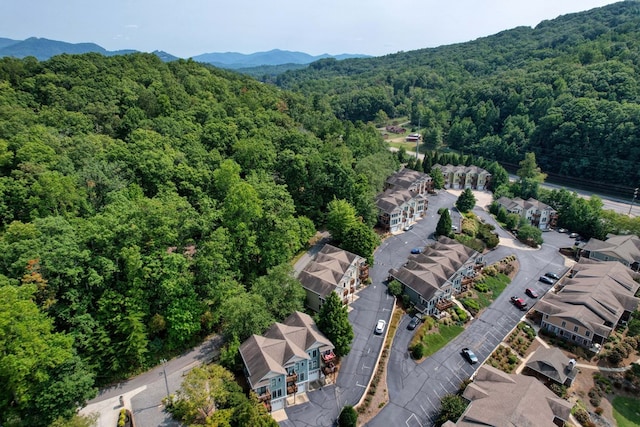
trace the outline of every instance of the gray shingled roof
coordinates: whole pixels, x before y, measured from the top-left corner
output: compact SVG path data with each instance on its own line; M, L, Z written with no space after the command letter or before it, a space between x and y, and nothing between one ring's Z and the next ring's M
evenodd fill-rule
M592 238L586 243L582 250L586 251L597 252L609 257L624 260L631 264L635 262L640 262L640 238L635 235L615 235L610 237L605 241Z
M426 300L430 300L437 293L453 274L478 252L442 235L438 242L424 250L421 254L411 255L405 265L399 269L391 271L391 275L406 286L417 292Z
M517 197L512 199L504 196L498 199L497 202L501 205L505 207L508 211L512 211L517 210L524 211L528 210L533 207L538 211L550 210L552 212L556 212L550 206L535 199L531 198L525 200L521 198Z
M430 181L431 177L427 174L407 168L405 168L392 175L386 180L386 184L391 188L398 190L399 189L403 189L407 190L414 184L419 181Z
M359 256L331 245L325 244L314 260L310 262L298 275L298 279L304 288L309 290L317 294L323 298L330 294L338 285L351 265Z
M455 425L461 427L468 427L482 425L500 427L554 427L553 421L555 417L568 421L572 405L568 402L559 398L535 378L521 375L507 374L497 369L484 364L478 371L473 382L467 386L462 396L471 402L461 417Z
M547 348L542 346L534 352L526 363L526 367L547 377L560 384L564 384L569 378L572 382L577 373L577 369L569 369L569 359L562 351L557 348Z
M319 330L309 315L299 312L294 312L281 323L274 323L263 336L253 335L240 345L240 353L248 373L247 378L252 389L267 385L269 378L275 375L286 374L286 366L301 360L309 359L307 351L317 347L321 351L334 349L332 344Z
M630 311L637 310L639 299L633 296L640 286L633 278L639 276L618 261L595 261L583 258L572 268L575 272L572 278L564 282L563 288L557 293L548 293L535 305L535 309L539 312L564 318L589 329L593 330L602 336L607 336L620 319L625 310ZM614 326L605 326L606 323Z
M381 193L376 196L376 207L380 210L388 214L390 214L396 209L414 198L421 197L423 196L413 194L407 190L396 190L388 189Z

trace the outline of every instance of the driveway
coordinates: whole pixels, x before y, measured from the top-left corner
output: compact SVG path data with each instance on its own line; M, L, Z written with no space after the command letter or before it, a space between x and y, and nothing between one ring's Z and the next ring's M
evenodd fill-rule
M477 318L457 337L445 347L419 364L412 360L407 350L408 344L414 332L403 328L408 318L403 319L391 349L387 378L390 401L376 417L366 425L373 427L395 425L421 426L432 425L439 410L441 397L449 393L455 393L462 382L470 377L481 364L471 365L460 354L461 348L471 347L482 363L522 318L524 313L508 301L511 295L523 296L531 306L535 301L524 295L525 288L530 287L542 295L552 287L536 280L548 270L562 274L566 271L565 258L558 253L558 247L571 242L567 236L554 232L545 233L543 237L549 242L538 249L529 248L516 241L505 231L496 226L496 231L501 239L501 245L484 256L489 265L508 255L516 254L521 268L507 289ZM496 225L492 217L477 206L473 212L486 222ZM442 192L439 196L444 205L455 202L456 195ZM430 197L429 212L432 206Z

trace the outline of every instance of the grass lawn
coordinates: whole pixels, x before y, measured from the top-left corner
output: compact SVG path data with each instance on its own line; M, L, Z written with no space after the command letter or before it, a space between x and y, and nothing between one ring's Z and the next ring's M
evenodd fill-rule
M640 426L640 399L629 398L629 397L616 396L613 400L613 414L618 426L619 427L636 427Z
M486 285L489 291L488 293L477 292L477 298L481 309L489 306L504 290L510 281L509 277L501 273L495 276L488 276L481 281Z
M440 324L439 327L439 333L427 334L424 336L423 341L426 347L425 357L432 355L453 339L465 329L461 326L453 325L448 326Z

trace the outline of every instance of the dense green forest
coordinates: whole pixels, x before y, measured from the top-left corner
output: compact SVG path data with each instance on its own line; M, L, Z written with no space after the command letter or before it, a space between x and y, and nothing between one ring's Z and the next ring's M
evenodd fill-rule
M506 165L517 165L526 152L534 152L541 167L551 177L564 176L583 181L592 187L601 182L605 190L629 197L640 182L640 2L626 1L540 23L536 28L520 27L466 43L394 54L376 58L317 61L304 70L291 71L265 80L307 95L315 105L329 105L339 118L383 124L386 118L409 116L414 126L421 125L426 143L433 147L442 146L500 161Z
M328 106L312 105L304 98L245 77L187 61L164 63L151 53L106 57L96 54L58 56L44 62L3 58L0 62L0 296L0 425L46 425L59 416L70 416L76 405L92 395L93 387L141 370L195 343L211 332L222 331L230 342L239 342L303 306L304 291L290 276L290 262L325 221L327 203L338 199L351 206L364 223L372 226L375 220L373 196L398 164L373 126L338 120Z

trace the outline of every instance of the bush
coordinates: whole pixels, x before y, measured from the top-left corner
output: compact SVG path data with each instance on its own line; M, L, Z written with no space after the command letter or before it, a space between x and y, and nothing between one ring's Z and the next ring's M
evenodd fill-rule
M476 290L476 291L484 293L488 292L489 289L485 282L479 282L474 285L474 287Z
M579 408L575 411L574 415L576 419L581 425L586 426L588 422L589 424L591 421L588 412L583 408Z
M423 357L426 350L423 344L419 343L417 343L412 347L411 352L413 358L417 360L421 359Z
M479 305L478 301L470 298L466 298L462 300L462 303L466 309L470 311L473 314L477 314L480 309L480 305Z
M358 414L352 406L346 405L342 410L338 419L338 425L341 427L356 427L358 424Z

